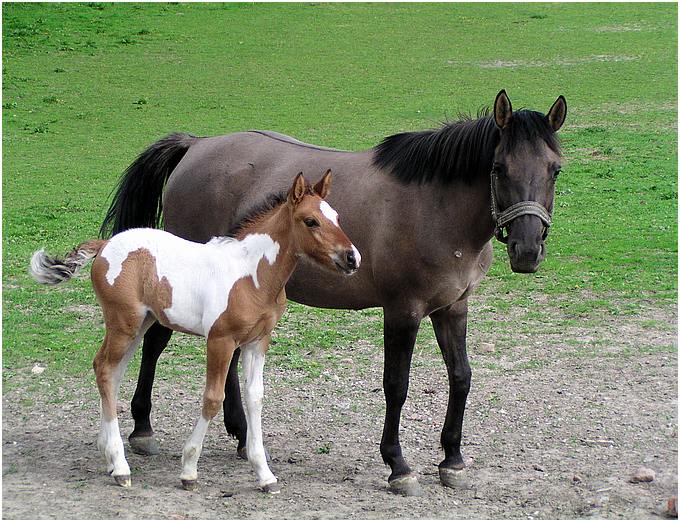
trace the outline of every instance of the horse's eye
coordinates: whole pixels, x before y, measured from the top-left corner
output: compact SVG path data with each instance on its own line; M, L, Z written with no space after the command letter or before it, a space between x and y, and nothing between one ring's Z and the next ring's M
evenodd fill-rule
M316 219L312 218L306 218L304 221L305 225L310 228L318 227L319 226L319 222Z
M553 174L553 179L556 179L559 175L561 173L561 169L556 169Z
M500 163L494 163L492 167L493 172L498 175L503 175L505 172L505 165L504 165Z

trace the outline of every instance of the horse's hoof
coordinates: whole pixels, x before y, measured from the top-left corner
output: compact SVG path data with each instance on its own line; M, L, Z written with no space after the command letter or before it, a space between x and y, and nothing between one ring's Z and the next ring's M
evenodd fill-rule
M396 478L388 482L389 486L389 490L391 493L398 494L405 496L422 496L424 493L414 473L405 476Z
M198 489L198 485L197 480L187 480L183 479L181 480L183 488L184 489L188 491L194 491Z
M142 437L134 437L129 438L130 447L134 453L150 456L159 454L160 450L159 446L157 442L153 436L144 436Z
M446 468L440 467L439 469L440 481L444 486L457 489L471 489L472 487L466 468L458 469Z
M244 445L244 447L237 449L237 453L238 457L244 460L248 460L247 451L247 449ZM265 453L266 461L271 464L271 456L268 450L265 447Z
M132 484L131 483L131 479L130 475L114 475L113 477L118 485L125 488L130 488Z
M279 482L272 482L274 483L267 484L261 487L262 491L267 494L279 494L280 492L280 487L278 483Z

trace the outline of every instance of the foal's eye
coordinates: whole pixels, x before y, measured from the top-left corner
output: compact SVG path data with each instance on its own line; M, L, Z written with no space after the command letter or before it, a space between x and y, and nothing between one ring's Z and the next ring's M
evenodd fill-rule
M495 162L492 167L492 171L497 175L503 175L505 172L505 165L498 163Z
M318 227L319 226L319 222L316 219L312 218L305 218L304 221L305 225L310 228Z

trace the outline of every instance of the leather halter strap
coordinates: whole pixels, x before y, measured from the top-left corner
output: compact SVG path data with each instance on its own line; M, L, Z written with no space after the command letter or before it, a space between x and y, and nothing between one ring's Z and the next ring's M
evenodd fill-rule
M491 211L493 220L495 224L494 235L501 243L507 243L509 237L504 234L504 230L510 222L522 215L534 215L540 218L545 228L543 235L544 241L547 237L549 228L552 224L551 215L545 207L536 201L522 201L512 205L503 211L499 211L497 202L496 185L496 173L492 170L490 175L491 183Z

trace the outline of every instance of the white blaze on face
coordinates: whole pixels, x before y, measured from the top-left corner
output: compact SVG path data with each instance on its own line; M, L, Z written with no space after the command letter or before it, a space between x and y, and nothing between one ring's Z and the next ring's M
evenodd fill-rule
M320 205L320 209L323 215L335 225L339 227L338 214L326 201L321 201Z

